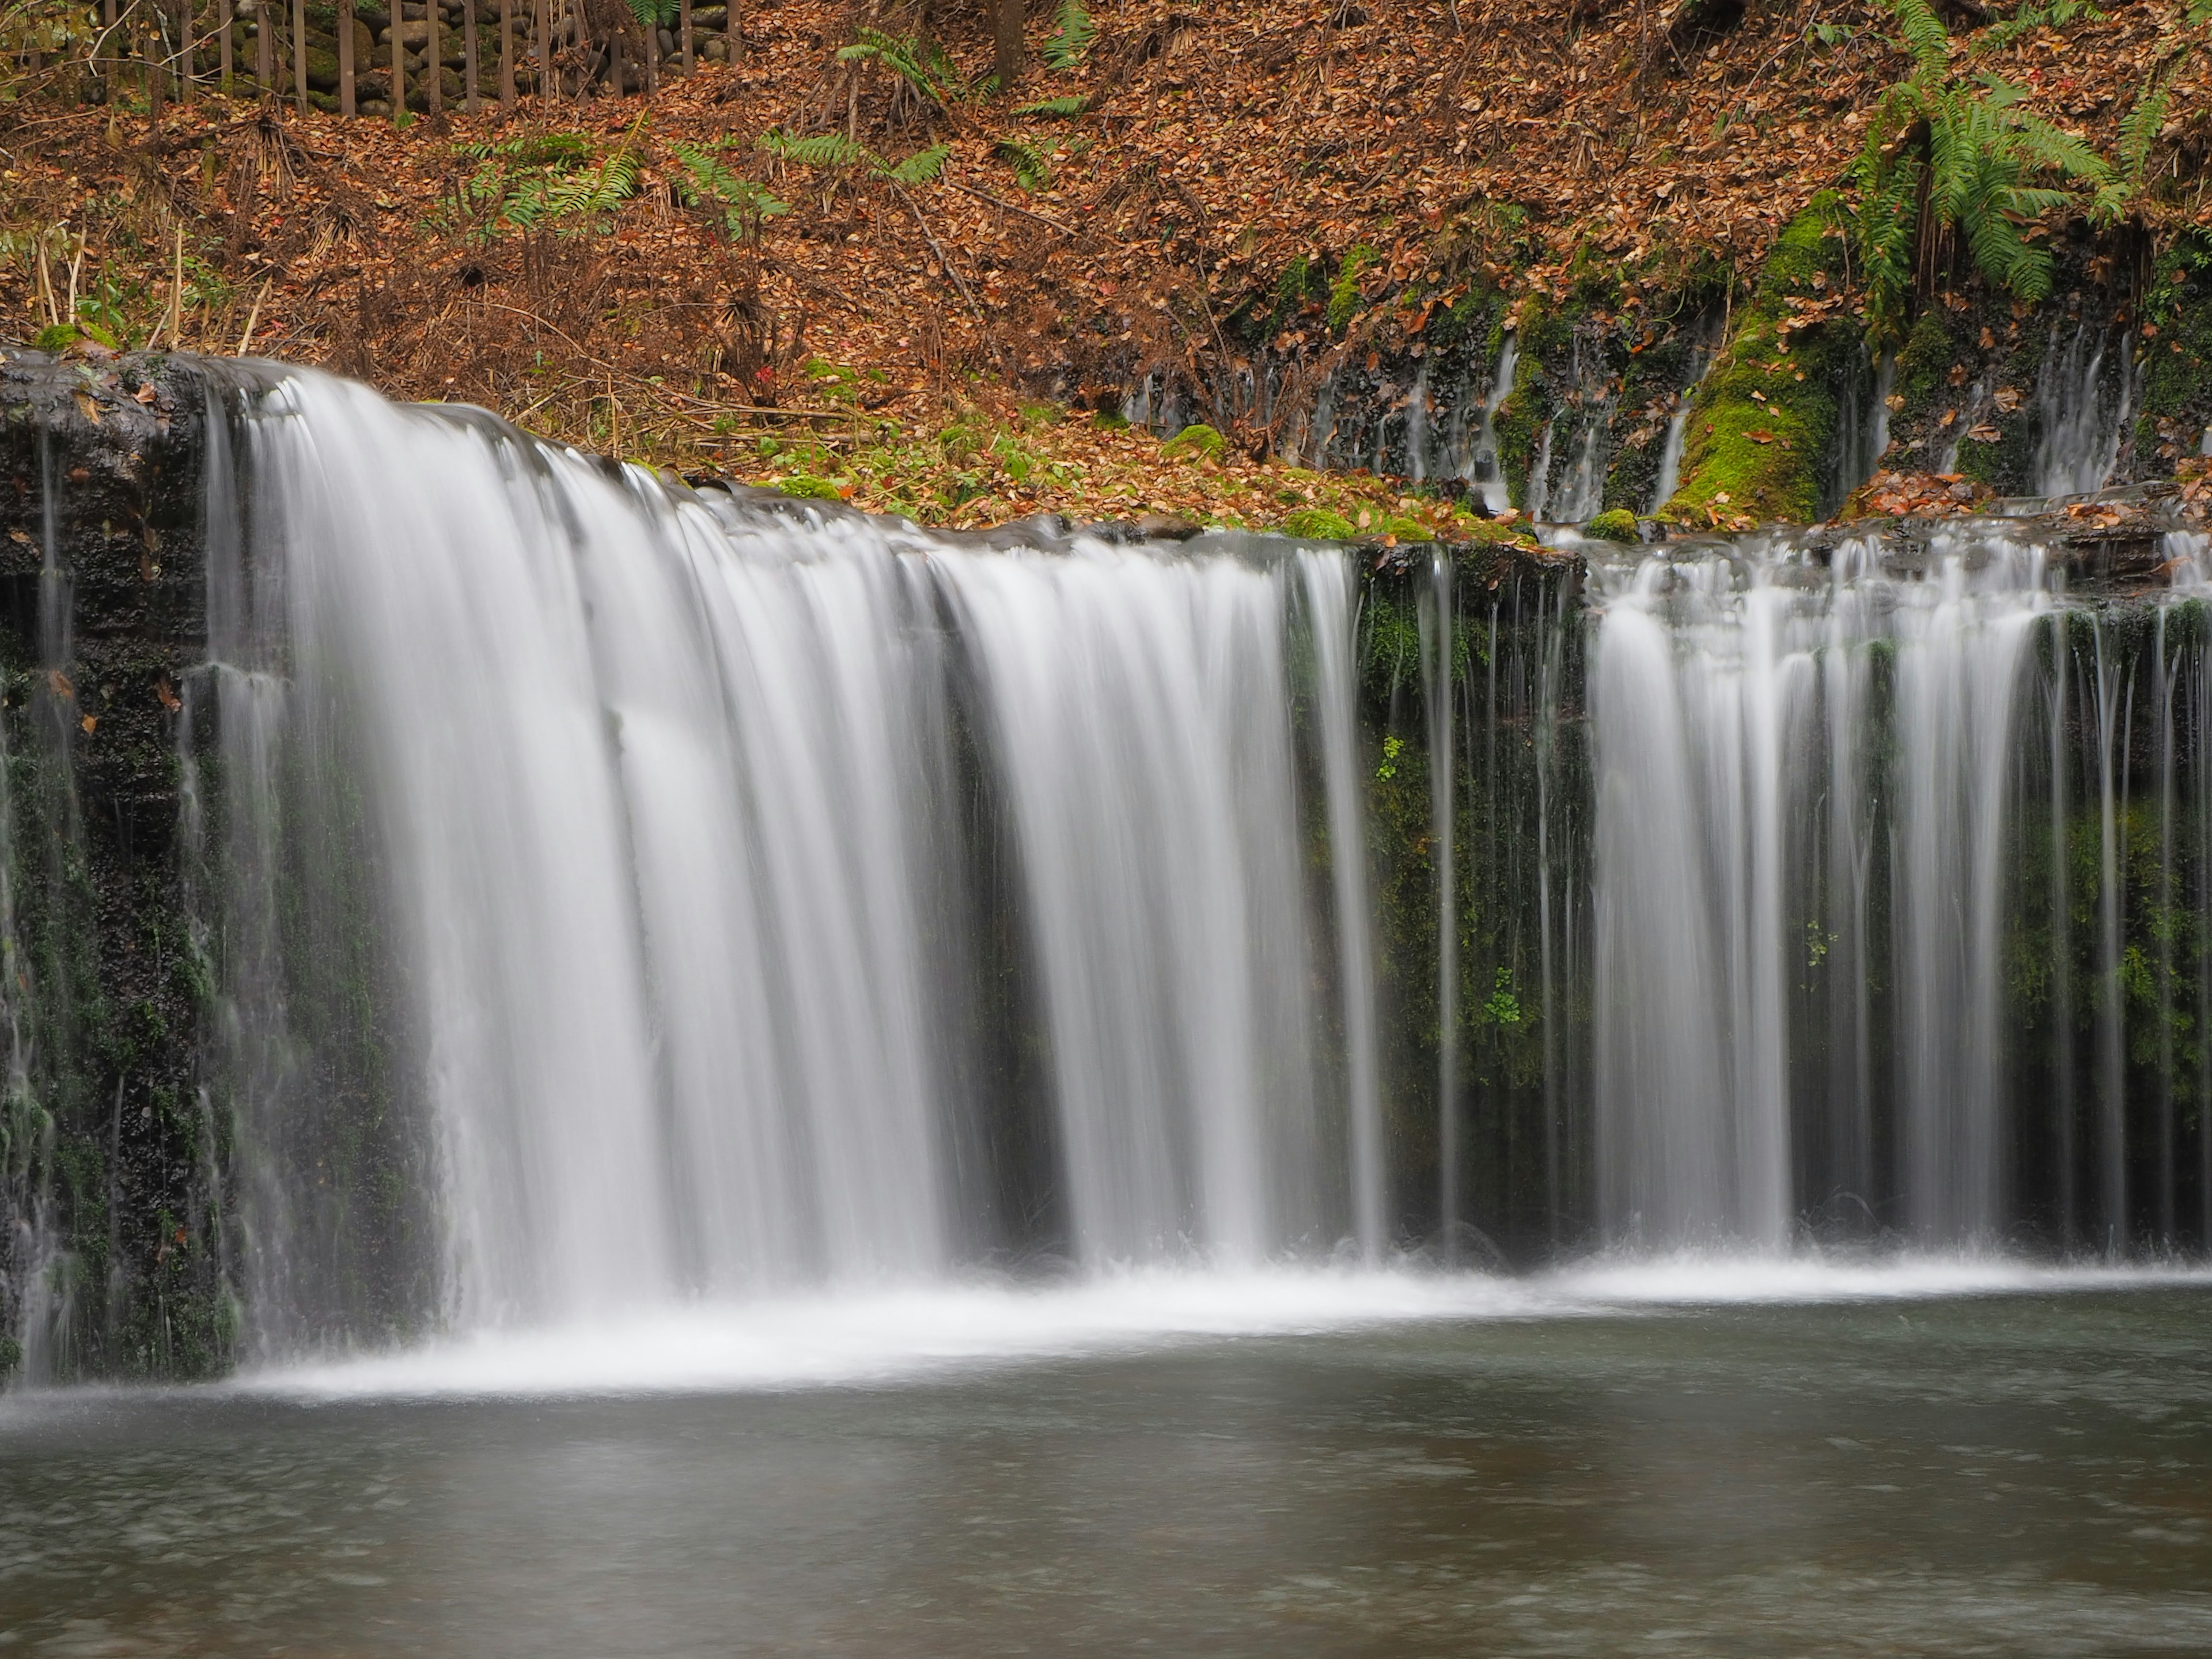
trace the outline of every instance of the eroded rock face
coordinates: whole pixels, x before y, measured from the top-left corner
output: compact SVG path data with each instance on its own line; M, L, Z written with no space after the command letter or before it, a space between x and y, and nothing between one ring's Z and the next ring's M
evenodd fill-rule
M194 1059L210 976L184 902L179 750L188 677L206 654L201 480L209 381L188 359L46 356L0 347L0 729L7 755L0 850L7 885L0 907L0 1059L8 1074L0 1147L0 1370L43 1376L199 1376L223 1368L229 1358L218 1115L203 1097Z

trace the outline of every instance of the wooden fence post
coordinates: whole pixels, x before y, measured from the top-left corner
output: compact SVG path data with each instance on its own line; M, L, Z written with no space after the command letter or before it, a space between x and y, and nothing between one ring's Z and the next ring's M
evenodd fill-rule
M404 36L403 9L399 0L390 0L391 40L390 70L392 111L395 126L404 126L407 119L405 65L406 49Z
M353 119L357 114L355 52L355 30L356 26L354 0L340 0L337 27L337 61L339 112L343 118Z
M465 111L472 116L478 112L479 40L477 9L477 0L463 0L464 11Z
M429 111L434 116L442 112L442 9L439 0L428 0L425 6L426 37L426 94Z
M234 19L232 0L216 0L216 18L220 36L219 56L219 85L224 96L233 95L234 72L234 48L232 35Z
M502 112L511 113L516 102L516 81L514 59L514 40L513 24L513 0L500 0L499 18L500 40L499 51L501 83L500 96Z
M303 118L309 109L307 56L308 46L304 0L293 0L292 15L293 52L295 100L298 112Z

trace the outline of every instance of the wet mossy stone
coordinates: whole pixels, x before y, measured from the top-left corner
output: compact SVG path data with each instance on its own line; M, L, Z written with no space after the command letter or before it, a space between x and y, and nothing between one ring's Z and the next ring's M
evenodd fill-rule
M1225 452L1226 442L1222 434L1210 425L1200 423L1184 428L1164 446L1164 453L1180 457L1201 457L1218 459Z
M1741 312L1719 358L1692 402L1680 485L1656 515L1665 523L1693 528L1748 522L1810 522L1818 514L1824 466L1838 427L1838 387L1858 359L1860 343L1847 313L1793 331L1791 300L1816 302L1833 294L1844 277L1843 207L1832 192L1823 192L1784 228L1762 268L1750 303Z
M822 477L801 474L782 479L778 487L784 495L799 498L838 501L844 499L842 489L836 481Z
M1599 514L1583 526L1583 532L1591 538L1632 544L1639 538L1635 514L1626 509L1616 508Z

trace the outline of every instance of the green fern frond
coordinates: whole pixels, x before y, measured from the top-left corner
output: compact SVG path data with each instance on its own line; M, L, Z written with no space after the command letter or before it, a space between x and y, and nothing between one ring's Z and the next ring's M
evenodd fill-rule
M1080 0L1061 0L1055 16L1055 26L1043 44L1040 53L1047 65L1055 70L1067 70L1079 67L1095 40L1097 29Z
M873 27L861 27L854 42L839 49L836 56L839 61L879 61L927 97L942 106L961 89L960 74L939 43L919 36L896 36Z
M1940 74L1948 65L1949 56L1949 38L1948 31L1928 0L1888 0L1889 9L1899 27L1901 42L1922 74Z
M2185 13L2185 21L2188 26L2193 27L2212 24L2212 0L2191 0Z
M732 238L744 236L755 221L783 214L788 208L761 185L733 173L708 148L678 142L669 147L687 175L678 185L687 204L696 206L720 205L725 210L725 224Z
M1018 183L1023 190L1032 193L1049 186L1051 177L1049 161L1033 146L1019 139L1001 139L994 147L994 154L1012 168Z
M939 176L951 152L951 145L941 143L915 153L894 166L885 167L878 164L878 171L884 176L905 186L929 182Z
M758 139L759 147L784 161L811 167L834 167L848 165L862 158L866 152L862 147L842 135L833 132L797 138L772 128Z
M2170 97L2154 70L2120 126L2119 173L2131 188L2140 186L2149 153L2164 123Z
M1073 94L1038 100L1016 106L1011 112L1017 116L1037 116L1058 118L1069 118L1084 114L1091 104L1087 95Z
M642 28L674 27L680 20L679 0L626 0L627 9Z

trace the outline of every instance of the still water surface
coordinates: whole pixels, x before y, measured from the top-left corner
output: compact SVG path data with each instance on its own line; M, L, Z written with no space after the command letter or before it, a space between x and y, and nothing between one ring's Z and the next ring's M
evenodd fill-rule
M326 1386L17 1396L0 1404L0 1652L48 1655L1581 1655L2212 1654L2212 1288L2201 1284L1787 1305L1647 1305L1419 1320L1349 1331L1202 1335L836 1385L520 1397L387 1397Z

